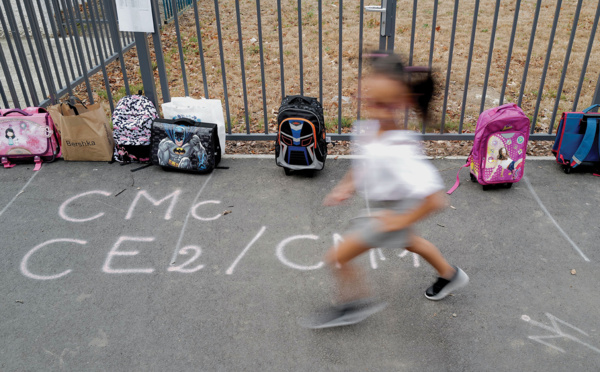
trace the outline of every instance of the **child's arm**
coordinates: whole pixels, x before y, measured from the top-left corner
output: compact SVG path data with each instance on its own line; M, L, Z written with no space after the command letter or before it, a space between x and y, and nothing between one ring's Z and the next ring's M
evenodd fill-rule
M324 199L323 204L327 206L332 206L337 205L349 198L353 195L355 191L355 187L353 177L352 170L349 170L343 178Z
M404 229L421 220L433 213L446 207L447 205L447 200L443 192L439 191L426 197L417 207L408 212L400 214L390 211L386 211L377 217L382 223L382 227L381 231L386 232Z

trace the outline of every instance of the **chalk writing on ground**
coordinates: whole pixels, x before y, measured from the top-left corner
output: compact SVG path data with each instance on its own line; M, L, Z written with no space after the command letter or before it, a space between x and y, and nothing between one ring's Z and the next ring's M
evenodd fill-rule
M101 267L102 272L106 274L150 274L156 271L155 267L137 267L131 263L135 256L143 256L145 252L140 252L139 248L152 247L157 244L155 236L131 236L118 236L108 252ZM86 223L94 223L101 218L114 218L114 216L106 216L107 212L89 208L97 203L99 198L108 198L114 193L103 190L90 190L73 196L65 200L58 208L58 214L63 220L80 226ZM80 245L87 246L88 242L84 240L60 237L47 240L30 249L24 256L20 265L21 274L29 278L39 280L56 280L73 273L74 269L67 264L53 273L36 273L32 266L44 271L39 265L39 251L58 250ZM282 264L295 270L308 271L320 269L325 266L321 255L314 257L313 264L300 264L292 259L290 253L300 251L307 244L319 244L314 242L320 239L319 235L307 234L286 237L275 246L275 255ZM168 220L172 219L174 209L182 192L178 189L161 198L156 198L145 190L139 190L123 218L130 221L146 207L167 209L161 218ZM196 245L187 245L175 251L171 264L165 266L167 272L180 273L194 273L203 269L207 262L199 262L203 256L203 247ZM223 214L203 213L203 207L222 204L220 200L209 200L201 201L195 200L188 212L188 217L206 223L219 220ZM231 276L242 259L264 234L268 226L262 226L229 267L225 273ZM373 249L370 258L372 268L377 269L376 256L382 261L387 261L381 249ZM332 239L333 246L337 247L343 240L341 235L334 233ZM174 266L177 256L185 256L185 262ZM413 262L415 267L419 267L418 257L415 254ZM404 258L409 252L405 250L397 256ZM38 262L37 266L31 262Z
M565 339L573 341L588 348L593 351L600 354L600 349L582 341L579 338L567 333L560 327L559 323L587 337L591 337L586 332L560 319L549 313L545 313L551 324L551 326L545 324L531 319L528 315L522 315L521 319L526 322L532 325L544 329L552 334L542 335L528 336L528 338L535 341L543 344L551 348L559 351L565 353L565 350L545 340L554 339Z

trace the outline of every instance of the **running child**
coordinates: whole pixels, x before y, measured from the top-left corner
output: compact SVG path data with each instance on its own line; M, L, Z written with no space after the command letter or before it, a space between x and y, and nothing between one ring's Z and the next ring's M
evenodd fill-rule
M372 56L372 72L364 79L365 101L371 120L354 123L357 134L355 141L362 156L354 162L352 168L332 191L324 199L324 205L331 206L337 205L348 199L356 192L364 197L370 210L368 214L354 219L351 232L345 235L342 242L327 253L326 261L335 277L339 293L338 305L302 322L304 326L311 328L324 328L356 323L384 308L385 304L371 298L359 268L352 263L353 259L373 248L404 248L421 256L436 270L439 277L425 292L425 297L431 300L440 300L468 283L469 278L463 270L448 263L436 246L412 232L412 225L447 206L442 180L436 169L427 161L423 159L417 133L400 129L404 113L408 109L416 109L425 123L428 119L429 107L434 88L434 81L428 69L404 66L398 55L379 52Z

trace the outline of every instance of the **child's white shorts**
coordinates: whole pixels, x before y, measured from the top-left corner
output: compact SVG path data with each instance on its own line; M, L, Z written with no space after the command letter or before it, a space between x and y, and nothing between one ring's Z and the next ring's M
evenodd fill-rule
M359 238L372 248L404 248L409 245L412 232L410 227L405 229L387 232L380 232L380 220L372 216L382 211L387 210L391 210L397 213L405 213L419 204L423 200L413 199L407 199L398 201L368 201L370 209L370 215L365 213L352 219L349 234L358 234Z

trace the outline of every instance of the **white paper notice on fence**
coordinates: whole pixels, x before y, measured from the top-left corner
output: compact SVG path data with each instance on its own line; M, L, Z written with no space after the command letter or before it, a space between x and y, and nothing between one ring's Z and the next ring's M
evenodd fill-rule
M119 28L121 32L143 32L154 33L154 23L152 13L152 9L151 0L116 0L116 5L119 24Z

